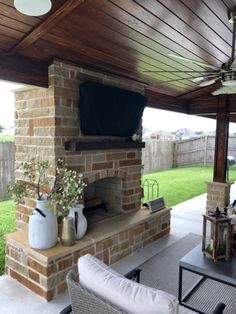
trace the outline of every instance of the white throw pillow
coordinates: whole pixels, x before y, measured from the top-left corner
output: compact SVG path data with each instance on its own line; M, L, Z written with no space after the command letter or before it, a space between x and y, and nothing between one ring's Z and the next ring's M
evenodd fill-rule
M81 285L98 296L108 301L129 314L178 314L178 301L174 296L163 291L148 287L125 278L119 274L90 254L88 254L79 258L78 263L79 280Z

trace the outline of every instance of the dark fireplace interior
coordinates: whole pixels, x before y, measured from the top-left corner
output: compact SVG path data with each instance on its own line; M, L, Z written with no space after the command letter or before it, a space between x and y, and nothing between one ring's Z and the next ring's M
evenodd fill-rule
M85 188L84 195L84 202L85 206L84 210L84 214L87 219L89 224L101 221L102 220L116 216L122 213L122 179L115 177L108 177L103 179L98 180L90 184Z

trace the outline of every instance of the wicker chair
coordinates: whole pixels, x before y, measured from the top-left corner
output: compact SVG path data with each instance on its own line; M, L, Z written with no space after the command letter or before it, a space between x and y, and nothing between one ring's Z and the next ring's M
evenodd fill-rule
M128 314L115 306L108 302L98 297L86 289L83 288L78 282L74 281L72 270L67 275L66 279L67 281L69 293L71 300L71 304L61 311L60 314L120 314ZM126 275L127 278L135 280L139 283L140 273L140 269L134 269ZM225 307L224 303L219 303L216 307L212 314L222 314ZM196 312L185 309L184 313L194 313Z
M66 281L67 279L68 288L71 299L71 304L61 311L60 314L71 314L69 313L78 314L107 314L116 314L120 313L127 314L113 305L96 296L92 293L82 287L79 283L74 281L72 270L67 274ZM140 281L140 274L141 270L139 268L135 268L126 274L125 277L131 280L133 280L139 283Z

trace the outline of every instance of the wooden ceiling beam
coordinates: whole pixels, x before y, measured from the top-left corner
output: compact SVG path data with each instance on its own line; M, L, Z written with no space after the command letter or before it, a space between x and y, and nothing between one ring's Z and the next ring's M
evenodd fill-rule
M145 97L147 98L148 102L147 106L153 108L166 110L178 112L183 113L187 113L188 107L188 101L186 100L181 99L177 97L172 96L160 93L146 87L145 92Z
M204 96L194 99L190 100L188 106L188 114L197 115L204 115L215 114L217 111L218 101L218 97L216 96L212 96L208 95L210 96Z
M48 65L46 62L40 61L26 57L10 55L0 52L0 79L19 83L33 85L43 87L48 87Z
M196 90L185 94L179 97L183 98L181 99L189 100L210 94L214 91L221 87L222 87L222 83L220 82L210 85L211 86L202 87Z
M24 50L25 49L35 42L43 35L57 24L69 14L79 6L85 2L85 0L68 0L60 7L34 29L29 33L20 41L8 52L13 53L17 53Z
M190 100L188 106L188 114L197 115L202 115L200 116L207 115L216 114L218 110L219 97L223 95L216 96L208 95L209 96L204 96L194 99ZM232 114L236 114L236 94L229 94L228 97L228 112Z

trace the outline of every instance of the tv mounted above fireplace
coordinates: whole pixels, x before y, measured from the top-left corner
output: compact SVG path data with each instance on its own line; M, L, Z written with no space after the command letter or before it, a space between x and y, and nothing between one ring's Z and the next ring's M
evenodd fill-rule
M130 137L137 131L147 101L145 97L138 93L94 82L88 81L80 84L80 98L79 102L80 120L81 130L84 135L108 136L121 137Z

